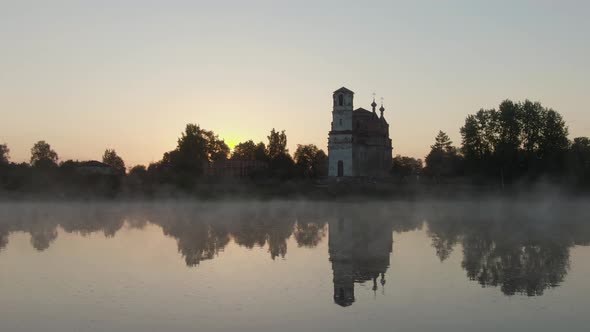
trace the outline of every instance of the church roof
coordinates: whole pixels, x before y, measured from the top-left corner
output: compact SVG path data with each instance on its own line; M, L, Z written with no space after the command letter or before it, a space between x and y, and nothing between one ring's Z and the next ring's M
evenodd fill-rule
M359 108L355 110L354 111L354 112L363 113L367 113L371 114L373 113L363 108Z
M341 87L341 88L335 91L334 90L334 94L342 92L352 94L354 94L354 92L344 87Z

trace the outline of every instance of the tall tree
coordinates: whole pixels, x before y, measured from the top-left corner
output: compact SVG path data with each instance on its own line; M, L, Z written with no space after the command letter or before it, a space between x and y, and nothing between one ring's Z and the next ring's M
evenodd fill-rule
M521 140L520 109L518 105L509 100L505 100L500 104L497 121L498 129L498 140L494 149L494 159L499 168L502 185L506 179L511 180L518 174L519 168L519 149L521 145Z
M525 102L519 104L521 111L520 120L522 129L521 134L522 147L526 154L533 156L538 152L542 137L542 132L547 111L539 102L532 102L526 99Z
M121 174L125 174L126 170L124 161L121 157L117 155L116 151L113 149L106 149L103 155L102 159L103 163L104 163L110 166L114 169L115 169L117 173Z
M552 172L563 172L565 164L565 159L569 146L568 133L568 129L561 115L550 108L546 114L544 125L542 129L542 135L539 147L539 152L540 156L543 160L545 171Z
M0 144L0 164L8 164L10 159L10 154L9 156L10 150L6 144Z
M273 127L268 138L269 142L267 148L267 154L270 159L274 159L280 156L288 153L288 149L286 148L287 142L287 137L284 130L280 132L276 131Z
M324 151L320 149L315 145L310 144L308 145L298 145L296 151L294 155L295 162L297 167L301 170L303 176L313 178L321 176L325 176L327 173L327 162L328 158Z
M273 127L268 138L267 153L269 165L269 170L272 176L283 178L291 178L295 173L295 164L286 147L287 145L287 137L284 130L280 132L276 131Z
M432 176L437 180L444 176L456 176L459 172L460 155L459 156L456 148L452 146L452 142L447 134L440 130L438 134L435 138L435 144L431 146L431 151L425 159L426 163L426 167L425 172Z
M482 109L474 115L468 115L463 126L460 130L462 138L462 146L461 150L465 158L467 166L471 171L483 171L486 167L486 162L492 156L496 142L495 126L496 110L486 110Z
M435 138L435 144L431 146L432 151L433 150L444 151L448 151L452 149L452 142L449 137L445 132L439 130L439 132Z
M520 159L522 160L522 172L534 176L538 174L541 170L542 164L540 153L540 148L544 123L546 119L547 110L539 103L526 100L524 103L519 103L520 112L522 155Z
M57 166L58 156L56 152L52 150L50 145L44 141L36 142L31 150L31 157L30 161L32 166L37 167L50 167Z

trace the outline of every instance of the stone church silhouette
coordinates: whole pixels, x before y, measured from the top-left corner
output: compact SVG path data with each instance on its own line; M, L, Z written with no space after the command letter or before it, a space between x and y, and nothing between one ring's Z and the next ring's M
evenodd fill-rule
M393 240L392 226L388 221L378 220L367 221L357 217L343 216L329 221L329 259L332 265L334 290L333 297L335 303L343 307L351 306L356 300L354 290L356 283L361 284L372 281L372 291L377 291L380 282L382 289L385 285L385 274L389 267L392 250Z
M353 105L354 92L343 87L333 92L333 117L328 141L329 163L329 177L386 177L391 169L392 159L392 143L389 137L389 125L385 119L383 114L385 110L382 103L379 110L380 116L376 112L377 105L374 99L371 105L372 112L362 108L354 110Z

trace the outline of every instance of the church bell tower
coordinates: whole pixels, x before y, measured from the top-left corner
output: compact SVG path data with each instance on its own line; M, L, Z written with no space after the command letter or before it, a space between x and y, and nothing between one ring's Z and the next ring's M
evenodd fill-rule
M329 134L328 150L329 154L329 176L336 177L353 176L352 142L353 116L353 104L354 92L344 87L333 92L333 106L331 130Z

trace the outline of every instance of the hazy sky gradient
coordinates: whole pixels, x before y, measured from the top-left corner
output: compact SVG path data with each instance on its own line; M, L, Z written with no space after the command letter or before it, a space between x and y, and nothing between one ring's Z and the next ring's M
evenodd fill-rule
M44 138L58 153L61 159L100 159L105 148L115 148L129 165L160 160L163 153L174 148L185 123L196 123L219 134L231 145L247 139L264 140L271 128L286 129L291 153L298 143L313 143L325 149L331 118L331 93L343 85L355 91L355 106L369 108L373 91L384 98L395 153L423 158L439 129L447 131L456 144L460 143L459 130L466 115L482 108L496 107L504 99L539 101L563 114L570 128L570 138L590 135L590 113L588 107L590 67L590 2L586 1L250 1L0 1L0 142L8 143L13 161L28 161L33 143Z

